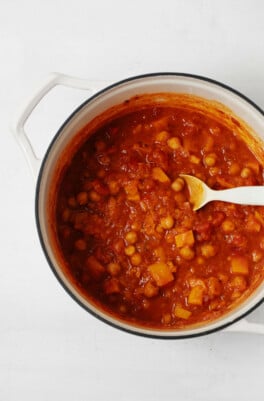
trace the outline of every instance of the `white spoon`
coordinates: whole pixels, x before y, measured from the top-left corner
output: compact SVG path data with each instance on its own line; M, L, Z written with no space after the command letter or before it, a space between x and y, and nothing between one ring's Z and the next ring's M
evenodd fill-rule
M184 174L179 175L186 181L189 190L190 196L190 202L193 206L193 210L195 211L199 209L209 202L215 200L217 200L239 204L250 205L255 205L264 206L264 186L249 186L237 187L229 189L221 190L213 190L208 187L205 183L196 177Z

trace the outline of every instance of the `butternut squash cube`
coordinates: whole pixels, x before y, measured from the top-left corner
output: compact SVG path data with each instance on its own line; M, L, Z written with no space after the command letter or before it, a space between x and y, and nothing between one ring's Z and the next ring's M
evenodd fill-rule
M246 258L241 256L233 256L231 259L231 273L238 274L242 274L247 275L248 273L248 262Z
M174 315L179 318L187 320L191 315L192 314L190 310L185 309L178 305L177 304L174 310Z
M203 304L203 300L204 288L201 286L196 286L191 289L191 290L188 297L188 304L192 305L196 305L200 306Z
M166 174L160 167L154 167L152 170L152 177L153 179L162 183L169 183L170 181L169 177Z
M165 285L174 280L174 277L169 266L165 263L161 262L157 263L156 263L149 266L148 269L157 286L161 287Z
M175 242L177 247L180 248L184 247L185 246L192 246L194 243L194 239L193 232L194 231L190 230L183 233L177 234L175 237Z

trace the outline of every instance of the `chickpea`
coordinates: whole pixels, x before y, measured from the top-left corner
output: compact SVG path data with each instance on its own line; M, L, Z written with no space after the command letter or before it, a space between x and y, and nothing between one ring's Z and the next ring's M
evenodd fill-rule
M232 163L229 167L228 171L230 175L234 176L238 174L240 170L240 168L239 164L234 162L235 163Z
M125 237L126 241L131 244L132 244L136 243L137 239L137 233L135 231L131 231L127 233Z
M96 202L100 201L101 197L96 191L92 190L89 192L89 196L90 200Z
M240 174L242 178L246 178L250 177L251 173L251 169L247 167L246 167L244 168L243 168Z
M173 138L168 139L167 144L172 150L175 150L179 148L180 146L181 148L181 143L179 139L180 138L175 137L171 137Z
M83 239L78 239L77 241L76 239L74 246L75 244L75 247L77 250L82 251L86 250L87 246L86 241Z
M169 215L161 219L160 223L161 227L165 229L169 229L173 227L174 223L174 220L172 216Z
M121 269L120 265L117 263L112 262L107 265L107 272L112 276L116 276L120 273Z
M175 179L173 183L172 182L171 187L175 192L179 192L182 191L183 188L185 184L185 182L182 178L178 177L180 178Z
M129 245L129 246L125 248L125 254L128 256L132 256L135 252L135 247L133 245Z
M81 205L83 205L87 204L88 200L88 196L87 192L83 191L83 192L78 193L76 197L77 202Z
M163 142L167 140L169 136L169 133L166 131L163 131L159 132L156 136L156 141L161 142Z
M183 259L187 260L191 260L195 257L195 253L194 252L190 247L186 246L180 249L180 254Z
M235 227L234 223L230 220L226 219L227 220L224 220L222 224L222 228L225 233L229 233L233 231Z
M131 258L131 263L135 266L141 265L140 264L142 260L141 255L138 253L136 253L132 255Z
M216 154L212 153L211 153L207 155L206 155L203 160L205 165L209 167L211 167L215 165L217 157Z
M203 255L205 258L209 258L215 256L216 252L216 250L214 246L210 244L205 244L201 246L202 257Z

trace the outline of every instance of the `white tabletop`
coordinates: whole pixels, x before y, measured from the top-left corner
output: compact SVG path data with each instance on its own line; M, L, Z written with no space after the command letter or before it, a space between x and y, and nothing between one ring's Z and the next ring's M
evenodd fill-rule
M54 400L73 401L96 400L135 401L182 400L186 401L263 400L264 337L256 334L224 332L189 340L170 341L152 340L133 336L116 330L95 319L73 302L56 280L46 262L38 240L34 218L34 183L22 153L9 131L13 113L43 77L53 70L84 78L111 82L142 73L161 71L173 71L195 73L221 81L239 90L264 109L264 30L263 26L264 4L263 0L221 0L122 1L82 0L69 1L53 0L1 0L0 9L1 89L0 94L1 126L0 145L1 180L0 235L1 253L0 276L0 401L39 401ZM58 94L58 98L48 99L33 119L31 127L33 141L39 152L43 152L59 125L74 106L88 95L68 89ZM264 323L264 307L262 305L251 317L252 321Z

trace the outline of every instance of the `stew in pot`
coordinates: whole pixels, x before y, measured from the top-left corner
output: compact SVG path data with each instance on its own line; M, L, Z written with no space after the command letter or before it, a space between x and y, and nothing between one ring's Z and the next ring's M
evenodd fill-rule
M179 328L215 319L232 308L252 291L263 278L264 267L264 207L242 206L218 201L212 202L196 212L192 210L186 185L180 174L191 174L203 180L214 190L249 185L263 185L263 167L246 144L235 131L198 111L166 106L150 106L116 118L106 123L81 145L61 177L56 204L56 222L57 236L67 269L74 282L88 298L115 317L138 325L156 328Z

